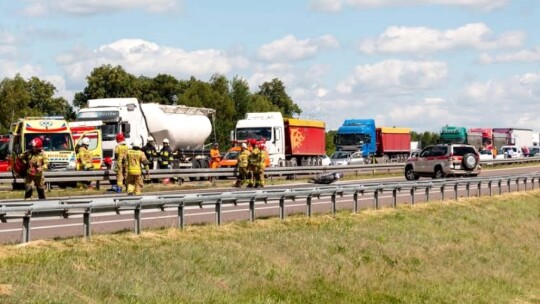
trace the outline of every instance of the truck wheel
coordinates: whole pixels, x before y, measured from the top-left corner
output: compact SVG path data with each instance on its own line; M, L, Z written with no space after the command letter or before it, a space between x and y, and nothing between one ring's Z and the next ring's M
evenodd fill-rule
M200 162L199 164L198 160L192 160L192 169L199 169L200 167ZM189 177L189 178L190 181L194 181L198 179L195 177Z
M405 170L405 178L408 180L418 180L419 178L419 176L415 174L413 169L412 166L408 166Z

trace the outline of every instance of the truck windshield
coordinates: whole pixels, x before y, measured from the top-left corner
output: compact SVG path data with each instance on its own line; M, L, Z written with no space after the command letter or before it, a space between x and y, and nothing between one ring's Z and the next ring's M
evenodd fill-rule
M272 134L271 129L270 127L266 127L264 128L240 128L236 129L236 139L238 140L242 140L253 139L260 140L263 138L267 140L271 140L272 138Z
M35 138L41 138L43 145L43 151L74 151L72 139L70 133L31 133L25 135L24 140L25 140L26 150L31 150L30 142Z
M371 141L371 136L368 134L359 133L356 133L352 134L337 134L336 137L336 145L358 145L361 143L359 142L367 143Z
M102 139L103 141L107 141L114 140L116 135L119 131L118 124L114 123L107 123L101 126L102 134Z

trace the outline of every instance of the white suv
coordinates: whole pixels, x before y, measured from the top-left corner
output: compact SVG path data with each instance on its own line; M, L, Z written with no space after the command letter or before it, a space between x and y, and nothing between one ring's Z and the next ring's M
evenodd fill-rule
M410 157L405 164L404 172L407 180L416 180L423 176L435 178L443 178L447 176L455 176L459 175L476 176L480 173L480 165L479 167L480 158L478 152L473 146L461 144L435 145L429 146L422 150L417 157Z

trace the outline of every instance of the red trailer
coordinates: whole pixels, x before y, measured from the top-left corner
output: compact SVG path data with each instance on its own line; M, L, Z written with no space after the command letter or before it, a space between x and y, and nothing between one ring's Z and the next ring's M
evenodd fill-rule
M389 158L382 161L385 162L394 159L398 161L405 161L408 157L410 152L411 140L411 129L407 128L384 127L376 128L376 135L377 157Z
M323 121L295 119L284 119L285 131L285 154L292 157L296 156L315 157L326 155L325 124Z
M9 136L0 135L0 172L10 172L11 168L9 160L8 150L9 142Z

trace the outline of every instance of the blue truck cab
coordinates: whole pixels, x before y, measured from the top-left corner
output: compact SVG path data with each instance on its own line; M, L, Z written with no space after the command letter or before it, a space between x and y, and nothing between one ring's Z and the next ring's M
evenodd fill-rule
M338 130L335 139L336 150L347 151L362 151L363 157L365 158L376 153L376 128L374 119L346 119Z

